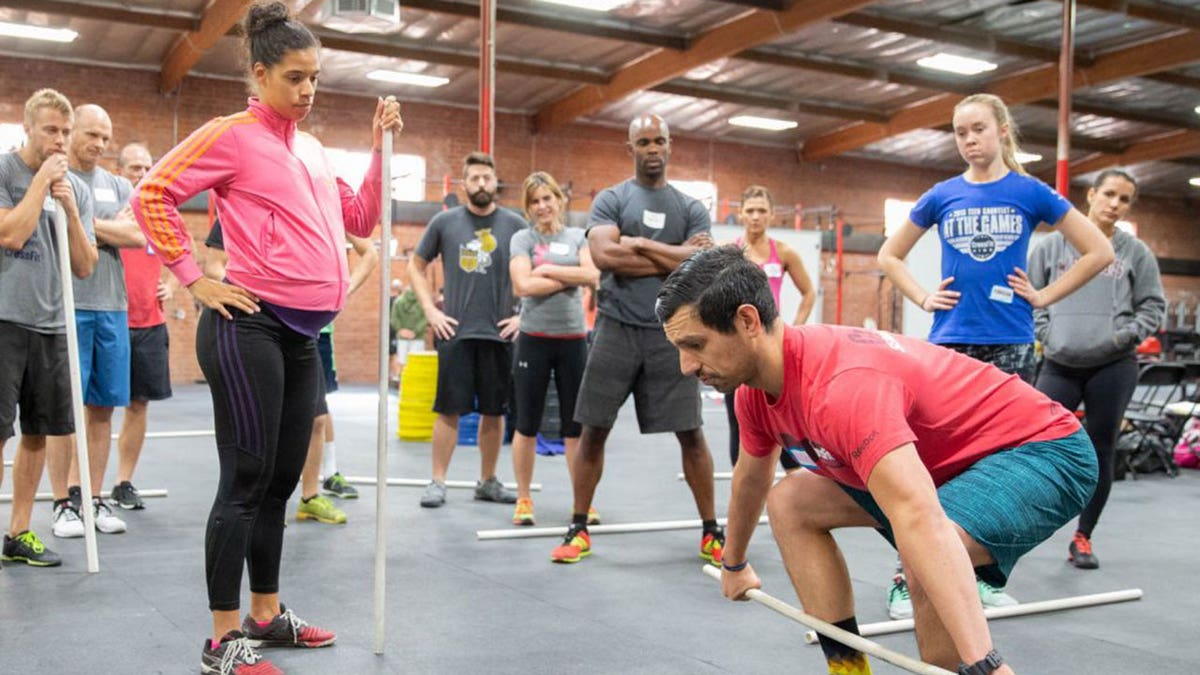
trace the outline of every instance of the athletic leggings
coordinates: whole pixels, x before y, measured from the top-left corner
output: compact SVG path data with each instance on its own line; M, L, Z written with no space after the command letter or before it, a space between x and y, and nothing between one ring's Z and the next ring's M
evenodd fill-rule
M735 414L734 393L724 395L724 399L727 415L729 430L729 452L732 466L736 465L740 452L740 425ZM785 470L794 470L801 466L797 460L791 455L788 448L784 448L780 455L780 463Z
M205 545L209 606L212 611L238 610L243 564L249 568L250 590L255 593L277 593L286 504L296 486L304 466L322 373L314 340L291 330L265 311L250 315L229 307L234 320L227 320L212 309L204 309L197 330L197 357L211 390L220 470L218 489L207 525Z
M1115 362L1092 368L1070 368L1045 358L1037 382L1037 389L1073 412L1082 400L1086 408L1085 427L1097 453L1099 469L1099 479L1093 497L1080 515L1078 530L1090 537L1108 498L1114 477L1115 444L1125 410L1134 392L1139 370L1134 356L1130 355Z
M527 437L536 437L542 422L546 396L552 370L558 395L562 437L567 438L578 438L582 426L574 420L576 402L587 359L587 341L585 337L571 338L542 337L521 333L517 337L513 366L513 382L515 397L516 431Z

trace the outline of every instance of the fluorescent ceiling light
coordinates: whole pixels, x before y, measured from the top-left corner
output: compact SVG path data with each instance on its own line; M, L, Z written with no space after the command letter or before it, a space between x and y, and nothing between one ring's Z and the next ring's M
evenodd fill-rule
M403 84L431 88L439 87L449 83L449 78L388 70L374 70L367 73L366 78L373 80L396 84Z
M730 124L743 127L775 131L781 131L796 128L799 124L794 121L754 116L743 115L733 117L728 120Z
M610 11L623 5L627 4L628 0L542 0L542 2L575 8L596 11Z
M78 32L67 29L58 29L3 22L0 22L0 36L31 39L65 43L74 41L78 36Z
M944 53L939 53L933 56L921 58L917 61L918 65L926 68L964 75L975 75L997 69L997 64L977 59Z
M1017 152L1015 157L1018 162L1022 164L1037 162L1042 160L1043 156L1035 153L1021 152Z
M1200 114L1200 105L1199 105L1194 108L1194 112L1195 112L1198 114Z
M1200 187L1200 176L1190 178L1189 183L1190 185L1196 187Z

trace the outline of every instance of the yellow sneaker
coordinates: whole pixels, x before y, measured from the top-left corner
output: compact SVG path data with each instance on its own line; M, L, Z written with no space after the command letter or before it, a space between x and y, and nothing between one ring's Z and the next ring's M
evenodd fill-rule
M511 524L519 526L531 526L535 524L533 506L533 501L530 499L519 499L517 500Z
M587 514L587 525L599 525L601 522L600 516L594 507L589 507Z

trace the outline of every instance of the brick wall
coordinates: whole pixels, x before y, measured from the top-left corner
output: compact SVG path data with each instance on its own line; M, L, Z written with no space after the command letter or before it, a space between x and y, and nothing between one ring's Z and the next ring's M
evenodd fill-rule
M677 135L670 170L671 178L714 181L722 198L737 199L745 185L759 182L772 190L779 205L837 206L856 232L881 232L885 198L913 200L947 173L885 163L843 159L801 164L794 149L741 145ZM54 86L76 103L97 103L108 110L115 124L109 162L124 142L146 141L156 158L210 118L242 109L247 91L238 81L187 78L179 95L163 96L156 91L157 73L100 68L0 57L0 122L21 122L23 101L39 86ZM576 125L546 135L534 135L529 117L501 114L496 121L496 154L502 183L501 202L516 208L520 182L533 169L547 170L574 190L570 210L586 212L595 193L632 175L632 161L625 148L623 130ZM403 108L406 129L396 151L422 155L426 161L426 199L441 200L443 176L458 177L462 157L476 147L476 111L408 102ZM376 318L378 314L378 276L374 276L349 302L336 324L336 356L341 378L349 382L373 381L376 370ZM1160 256L1200 259L1200 238L1194 235L1196 203L1146 198L1137 203L1133 215L1150 247ZM890 284L878 277L873 255L847 254L845 264L843 323L860 325L868 317L884 328L898 327L892 312L897 303ZM366 151L374 102L369 98L322 93L304 127L331 147ZM182 309L184 318L170 318L173 374L177 381L190 381L200 376L194 360L195 309L187 292L180 290L168 310ZM826 294L824 320L833 321L835 277L832 256L826 254L818 274ZM1200 296L1200 278L1165 278L1169 299ZM422 231L419 222L394 227L402 251L414 246ZM202 241L209 227L206 214L187 214L193 236ZM392 261L392 277L406 278L406 261ZM196 243L197 257L205 255L203 244ZM1083 203L1083 193L1072 195L1076 204Z

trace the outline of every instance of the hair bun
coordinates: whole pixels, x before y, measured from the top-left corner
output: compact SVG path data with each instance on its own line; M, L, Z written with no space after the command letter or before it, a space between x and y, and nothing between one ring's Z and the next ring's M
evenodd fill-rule
M272 2L253 4L248 11L244 23L245 34L249 36L261 33L279 24L287 22L290 17L289 8L282 2L276 0Z

